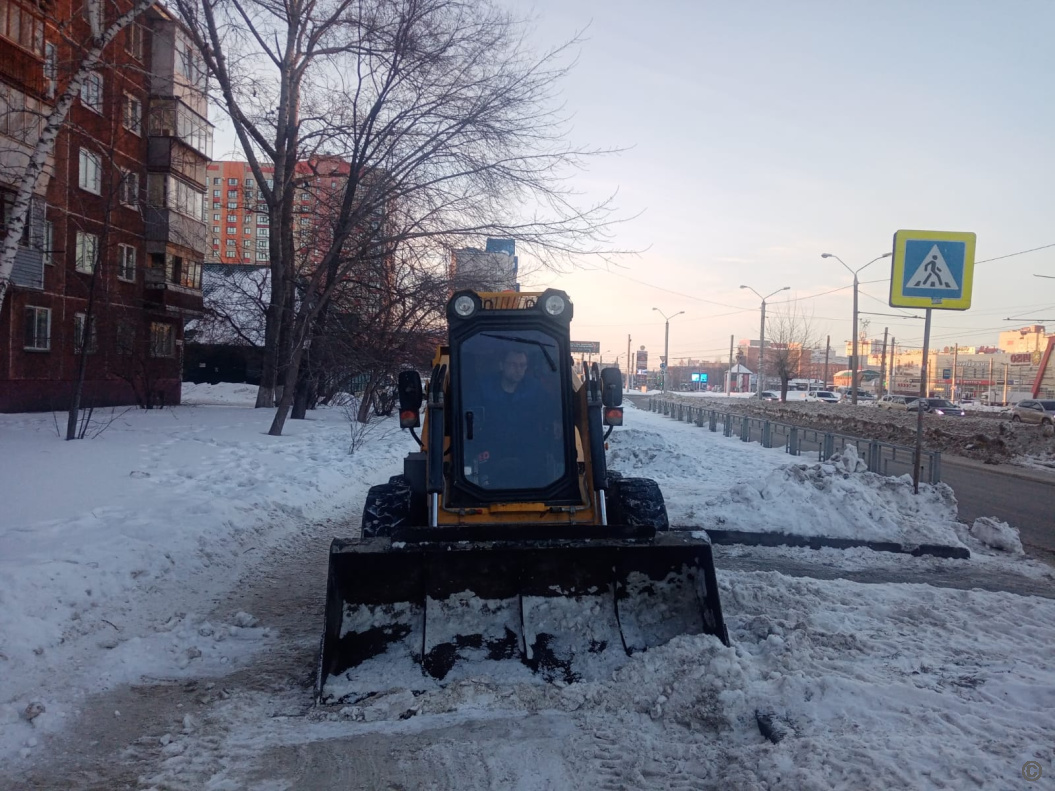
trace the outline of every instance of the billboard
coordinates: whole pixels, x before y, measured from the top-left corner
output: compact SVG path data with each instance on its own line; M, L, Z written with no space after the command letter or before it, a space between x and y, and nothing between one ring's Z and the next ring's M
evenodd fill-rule
M570 341L570 352L573 354L600 354L600 342L584 341Z
M708 373L702 372L695 372L691 374L691 381L695 383L708 383Z

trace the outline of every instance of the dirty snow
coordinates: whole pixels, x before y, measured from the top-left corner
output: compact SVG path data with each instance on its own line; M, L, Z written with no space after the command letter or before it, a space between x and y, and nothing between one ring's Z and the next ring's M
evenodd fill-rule
M1022 787L1022 764L1035 760L1049 777L1055 770L1055 600L1008 593L797 578L774 572L718 571L731 648L708 636L684 636L627 660L601 680L579 683L472 676L413 692L400 681L351 706L311 707L312 649L246 607L215 608L244 573L257 582L322 588L324 580L282 578L284 553L318 532L353 533L366 488L398 471L409 440L379 427L350 455L349 427L342 409L319 410L307 421L290 421L282 439L265 436L273 413L249 407L253 393L224 385L187 389L200 406L124 414L95 440L59 441L51 415L0 415L0 494L6 516L0 536L0 771L56 771L65 739L105 724L77 720L88 695L145 679L222 679L222 694L209 694L194 712L180 711L163 730L132 734L124 759L143 754L139 789L262 789L414 787L474 789L717 788L816 788L901 789ZM911 500L899 482L864 473L851 453L823 466L630 408L626 428L611 437L612 466L625 474L655 477L667 496L672 523L702 527L711 517L794 530L862 531L891 541L930 530L971 547L970 562L884 556L918 568L1006 568L1051 583L1051 573L1016 555L989 549L963 525L952 526L956 502L938 486ZM256 667L262 657L293 645L302 656L276 684L245 684L232 669ZM785 555L865 567L876 553L786 550ZM992 544L1008 532L992 524L977 534ZM314 633L322 612L301 616L304 634ZM108 772L122 763L101 755L92 772ZM129 715L116 707L106 713L113 721Z

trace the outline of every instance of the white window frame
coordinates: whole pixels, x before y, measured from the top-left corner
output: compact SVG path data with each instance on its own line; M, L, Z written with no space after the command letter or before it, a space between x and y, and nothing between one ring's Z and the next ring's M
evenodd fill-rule
M138 207L139 203L139 174L132 171L122 171L119 187L119 202L123 205L130 207Z
M83 332L83 328L87 318L87 314L82 312L78 312L74 314L73 347L75 354L80 354L82 350ZM88 343L87 354L94 354L98 349L97 321L93 320L90 325L90 331L88 335Z
M54 247L54 222L45 219L44 224L44 261L45 265L54 265L53 253Z
M86 107L96 113L101 115L103 111L104 91L104 80L102 75L98 72L93 71L87 74L81 87L80 96L82 106Z
M123 122L124 128L130 131L137 136L141 136L143 127L143 104L141 100L132 94L124 93Z
M238 182L239 183L237 178L228 178L227 182L229 186L238 186Z
M57 62L57 48L55 44L50 42L45 44L44 49L44 74L46 86L46 94L47 98L52 99L55 97L57 88L58 67Z
M173 324L162 322L151 322L150 327L150 356L155 358L175 356L175 328ZM163 332L161 328L166 328Z
M237 228L235 227L227 226L226 233L228 235L236 235L237 233Z
M267 251L263 251L257 250L256 257L257 261L267 261L269 254Z
M101 195L102 167L102 159L100 155L89 149L81 147L79 151L79 188L97 195Z
M78 230L76 234L75 263L75 271L86 274L92 274L97 259L98 243L98 236Z
M24 343L23 347L25 351L43 352L50 351L51 329L51 309L38 306L26 305L24 311L24 320L31 323L33 329L32 340L32 346ZM39 333L41 316L43 316L45 332L42 342Z
M129 24L126 30L125 51L132 55L136 60L143 61L143 30L141 26L134 22Z
M119 280L127 282L134 282L136 278L136 249L134 246L125 244L118 244L118 259L117 276Z

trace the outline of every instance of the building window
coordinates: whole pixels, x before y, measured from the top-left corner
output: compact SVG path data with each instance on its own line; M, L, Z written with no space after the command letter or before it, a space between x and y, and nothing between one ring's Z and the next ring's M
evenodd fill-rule
M136 251L135 247L123 244L118 244L118 278L127 281L134 281L136 274Z
M219 238L213 238L212 242L214 247L215 246L219 246L220 240Z
M243 242L243 247L248 250L251 246L251 240L246 238Z
M245 187L251 188L255 186L254 180L251 178L246 178L243 183Z
M77 230L76 237L76 247L75 268L77 272L89 274L93 273L95 264L98 247L98 236Z
M103 109L103 79L102 75L96 72L91 72L86 77L84 82L81 87L81 91L80 96L82 105L96 112L101 114Z
M227 227L226 232L228 235L232 235L237 234L237 228L235 227Z
M50 335L51 309L27 305L24 312L25 328L24 349L35 351L50 351Z
M221 197L221 191L219 190L213 190L213 198L217 198Z
M262 239L258 239L256 243L257 249L264 250L268 249L269 243L268 245L268 240Z
M101 194L101 156L89 150L80 148L79 187L95 194Z
M226 246L230 248L232 247L236 247L238 242L234 239L230 239L230 238L226 240Z
M125 49L135 58L141 61L143 58L143 30L138 24L132 23L126 29L126 36Z
M256 257L258 261L268 261L268 252L257 251Z
M142 104L139 99L129 94L124 94L124 111L123 124L125 128L137 135L140 135L142 131Z
M213 202L212 207L214 209L220 209L221 207L221 203L219 202Z
M220 226L212 226L212 232L215 233L220 233Z
M238 184L238 179L236 178L228 178L227 182L229 186L237 186Z
M237 209L238 205L237 202L229 202L225 205L227 205L228 210Z
M118 355L130 355L134 352L135 338L135 325L127 321L121 321L117 324L115 336L115 349Z
M43 34L44 30L43 21L28 10L17 3L0 0L0 35L38 55L43 54Z
M97 340L96 321L86 322L87 317L85 313L76 313L74 316L74 354L80 354L84 347L85 331L85 323L89 324L90 330L88 334L87 353L91 354L97 352Z
M47 265L53 265L54 226L52 222L45 220L44 223L44 263Z
M150 326L150 357L170 357L174 356L175 350L175 340L174 325L161 322L152 322Z
M217 213L216 213L214 214L213 215L213 221L218 222L221 220L221 215Z
M227 222L229 223L233 223L237 222L238 218L237 215L228 215L227 218Z
M181 276L180 285L186 288L197 289L201 289L201 279L202 263L197 261L185 261L181 267Z
M132 172L126 172L122 174L119 186L119 199L121 203L127 206L134 207L138 206L138 198L139 188L138 173Z
M45 46L44 58L45 56L44 70L44 74L46 86L46 94L47 98L52 99L55 97L57 85L57 49L55 45L48 42ZM0 0L1 6L4 0Z
M238 195L238 191L236 190L229 190L228 189L227 194L228 199L237 199Z
M225 251L225 258L237 258L237 251L233 249L229 249Z
M214 177L213 180L213 185L219 185L222 183L222 179L218 177Z
M267 238L269 235L269 228L257 228L257 236Z

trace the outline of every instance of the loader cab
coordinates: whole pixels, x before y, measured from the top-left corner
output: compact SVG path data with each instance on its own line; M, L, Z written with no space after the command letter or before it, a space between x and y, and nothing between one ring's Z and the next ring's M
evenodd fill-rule
M550 289L541 295L456 293L449 302L450 405L447 417L450 440L450 482L448 505L456 508L510 502L544 502L551 505L580 503L573 396L573 370L569 363L572 304L564 292Z

